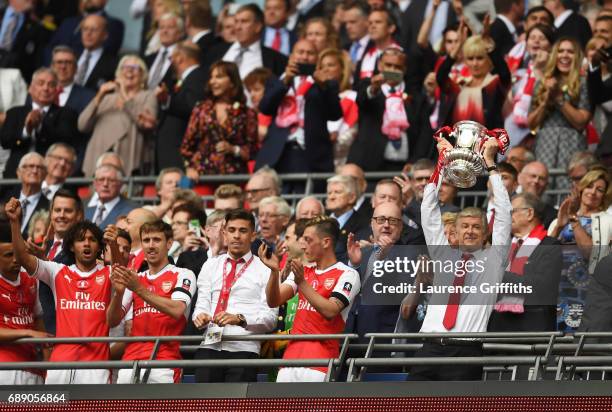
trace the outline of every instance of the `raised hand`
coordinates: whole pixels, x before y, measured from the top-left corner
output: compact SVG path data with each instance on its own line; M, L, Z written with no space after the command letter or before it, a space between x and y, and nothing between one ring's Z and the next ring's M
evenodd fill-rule
M362 257L362 253L360 245L353 233L349 233L347 240L347 251L349 259L352 265L356 267L361 264Z
M6 203L5 208L5 213L9 220L12 221L20 222L22 214L21 203L17 199L13 197Z
M279 257L275 253L271 253L269 258L267 255L269 250L268 245L263 241L258 250L258 255L261 261L269 268L273 271L279 271L280 265L279 261Z
M193 321L196 328L201 329L202 329L209 324L212 319L211 316L205 313L199 313Z
M294 260L292 261L291 262L291 268L292 272L294 275L294 279L295 283L299 286L301 283L305 281L304 274L304 268L301 262L297 261L298 260Z

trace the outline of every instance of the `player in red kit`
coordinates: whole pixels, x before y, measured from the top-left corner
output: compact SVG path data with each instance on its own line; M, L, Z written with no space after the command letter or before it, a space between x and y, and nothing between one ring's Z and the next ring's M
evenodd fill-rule
M38 281L28 276L16 262L11 241L11 233L9 225L5 221L0 223L0 342L6 343L20 338L31 337L49 337L50 335L43 331L42 312L38 296ZM0 362L27 362L37 360L35 345L26 344L18 345L7 345L0 345ZM42 384L42 375L30 371L16 370L0 370L0 382L4 385L15 385Z
M260 248L259 255L263 263L272 269L266 291L268 305L274 308L286 302L298 292L299 300L291 334L333 334L342 333L345 327L345 321L353 301L360 289L360 278L355 270L336 260L335 247L339 234L339 227L336 220L322 215L309 221L300 240L302 249L307 260L316 264L305 268L299 261L291 261L292 272L284 282L280 283L278 257L273 254L266 256L267 248L265 244ZM339 354L339 344L337 340L327 341L290 341L284 353L284 359L336 358ZM328 367L313 367L311 368L282 368L278 373L277 382L288 382L323 381Z
M16 259L29 275L46 283L52 290L56 304L56 337L85 337L108 336L109 328L106 322L106 311L110 302L111 295L110 266L98 265L97 260L102 250L103 234L97 226L87 220L79 222L69 229L64 240L65 249L67 253L74 255L75 265L69 266L42 260L28 253L20 232L21 206L17 199L13 198L5 205L6 214L10 220L13 243ZM105 343L90 343L86 344L56 344L51 354L50 361L101 361L109 359L109 345ZM48 370L45 384L65 384L69 383L88 384L103 384L109 382L109 371L100 369L92 370L81 369L77 370Z
M112 275L113 295L107 315L109 325L112 327L118 324L128 311L132 311L132 336L177 336L182 334L190 312L191 299L196 289L196 278L191 270L176 267L168 262L168 251L172 244L172 227L161 220L142 224L140 231L140 238L148 267L147 271L139 273L121 266L114 266ZM136 342L127 344L122 360L150 360L155 342ZM148 383L179 383L181 374L181 369L156 369L149 371ZM154 359L161 360L174 360L181 359L179 341L161 343ZM132 369L120 369L116 383L131 383ZM143 369L141 377L145 374Z

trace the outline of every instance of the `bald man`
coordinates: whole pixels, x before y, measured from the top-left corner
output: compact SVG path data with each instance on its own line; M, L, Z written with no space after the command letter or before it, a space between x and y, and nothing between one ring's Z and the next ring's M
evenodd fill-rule
M545 227L548 228L550 224L557 216L557 210L543 199L543 196L549 181L549 173L546 165L539 161L533 161L526 164L521 171L518 176L519 189L516 191L531 193L544 203L544 208L542 216L542 222Z
M81 24L81 38L83 46L83 50L78 59L77 64L77 71L75 77L75 83L93 90L97 91L102 84L115 78L115 69L117 64L117 60L114 54L104 49L104 43L108 37L108 31L107 22L104 16L94 14L84 18Z
M295 210L295 217L297 220L302 219L310 219L324 214L324 206L320 200L313 196L308 196L301 199L298 203Z

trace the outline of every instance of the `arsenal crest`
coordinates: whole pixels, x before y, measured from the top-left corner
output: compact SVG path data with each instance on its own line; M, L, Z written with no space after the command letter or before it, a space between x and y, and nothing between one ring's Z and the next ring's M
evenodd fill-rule
M335 280L334 278L327 278L326 280L325 278L324 285L325 289L330 290L334 286Z
M173 285L173 282L169 281L164 281L166 282L162 282L161 289L162 289L164 293L168 293L171 289Z
M105 276L103 275L97 275L95 279L96 284L101 285L104 283Z

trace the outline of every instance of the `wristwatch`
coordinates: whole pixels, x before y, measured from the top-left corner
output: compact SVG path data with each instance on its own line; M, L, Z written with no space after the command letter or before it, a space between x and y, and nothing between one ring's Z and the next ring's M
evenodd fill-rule
M247 322L245 316L241 314L238 314L236 315L240 323L237 325L244 328L247 326Z
M486 168L487 172L496 171L498 170L497 165L495 164L491 166L486 166Z

